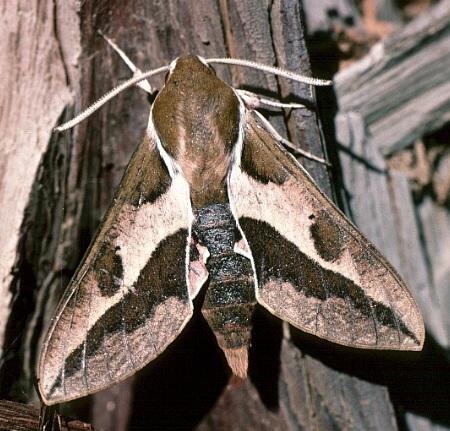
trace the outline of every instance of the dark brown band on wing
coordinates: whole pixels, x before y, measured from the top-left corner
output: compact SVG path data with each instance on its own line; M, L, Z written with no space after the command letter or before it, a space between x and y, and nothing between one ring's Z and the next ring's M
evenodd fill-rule
M111 219L111 215L115 208L125 205L138 209L146 203L152 203L165 194L170 188L172 181L166 166L152 142L146 134L131 158L121 183L97 233L104 231L104 236L88 271L95 273L102 296L109 297L114 295L120 290L124 272L123 263L118 250L111 247L120 233L119 226L116 222L117 215ZM81 276L83 272L79 272L76 276Z
M55 392L64 392L64 385L72 376L83 375L86 387L85 392L95 389L95 384L98 380L102 384L109 379L104 374L110 364L115 364L114 369L118 369L124 374L137 370L145 364L146 352L156 350L160 340L166 344L174 336L163 334L164 330L176 335L180 326L185 320L189 302L188 291L186 284L186 249L188 232L185 228L180 230L162 241L152 255L137 280L120 301L106 311L88 331L84 342L67 356L64 367L47 395L50 399ZM135 342L141 352L127 348L130 339L136 331L150 325L158 306L170 300L170 298L175 298L178 304L187 304L181 311L177 310L167 310L164 325L157 329L162 333L152 333ZM109 345L112 338L121 340L122 345ZM89 382L94 383L94 388L89 387Z
M337 272L325 268L303 253L293 244L281 235L267 223L244 217L239 220L250 247L254 259L259 287L262 291L273 281L280 285L287 283L298 292L301 292L305 299L316 298L324 305L319 308L325 309L326 302L332 304L337 299L342 299L335 313L342 313L338 316L332 316L337 320L333 323L337 326L341 320L345 324L356 320L356 316L360 316L367 322L373 322L373 330L377 332L377 327L383 326L389 328L394 332L399 332L399 338L409 337L419 346L420 342L415 335L393 311L385 305L366 295L363 289L354 282ZM275 308L282 308L282 303L286 298L279 297L280 305L274 303L269 305ZM299 304L299 309L304 306L307 304ZM332 307L326 312L332 312ZM350 315L346 319L345 314Z
M135 206L137 208L146 203L152 203L167 192L172 182L170 175L164 162L154 147L152 152L148 150L155 146L146 134L131 158L121 183L116 193L116 199L121 197L123 189L126 195L127 204ZM111 205L115 204L114 199Z
M261 183L266 184L270 182L280 185L284 183L288 178L289 174L286 170L281 168L281 164L276 162L277 155L271 149L272 145L266 145L264 140L274 140L264 129L257 127L255 120L250 124L246 124L246 128L245 133L251 133L251 144L249 144L250 141L244 139L244 141L241 158L241 167L242 171ZM255 157L255 150L258 151Z

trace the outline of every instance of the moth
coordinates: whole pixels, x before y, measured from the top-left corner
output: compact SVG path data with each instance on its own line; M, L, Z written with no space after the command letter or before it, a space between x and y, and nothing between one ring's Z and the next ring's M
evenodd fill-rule
M217 77L208 60L195 56L184 56L172 61L165 84L152 105L147 129L129 164L112 202L95 237L53 316L41 353L38 368L39 387L46 404L53 404L77 398L105 388L129 376L157 357L181 332L193 314L193 299L206 284L202 312L235 375L246 377L253 313L257 303L301 330L342 345L371 349L421 350L424 338L424 327L420 312L410 292L396 271L363 235L319 189L301 165L283 148L267 125L248 107L240 93Z

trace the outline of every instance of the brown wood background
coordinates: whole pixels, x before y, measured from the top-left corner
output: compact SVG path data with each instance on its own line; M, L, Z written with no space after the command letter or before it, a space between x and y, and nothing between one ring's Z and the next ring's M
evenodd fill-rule
M146 95L138 88L125 91L75 129L60 135L52 134L52 127L70 118L130 75L128 69L97 33L98 28L117 43L142 70L158 67L187 52L209 57L241 57L310 74L310 65L303 34L302 18L305 14L313 35L313 19L325 10L324 2L306 2L303 11L299 2L289 0L211 1L73 1L3 2L5 36L0 42L2 75L0 129L3 133L2 156L0 239L5 244L1 269L2 295L0 302L3 344L3 366L0 375L1 397L28 402L38 402L32 383L37 352L51 313L87 247L121 177L132 152L147 125L149 106ZM261 310L255 318L253 346L250 357L250 379L244 382L229 381L230 373L210 331L197 315L171 347L133 380L97 396L62 406L62 411L90 421L88 411L92 405L94 424L105 429L125 429L128 409L133 410L129 429L268 430L375 430L416 429L404 411L412 411L444 426L450 424L444 412L446 403L445 378L440 381L429 376L449 369L442 353L411 354L361 351L337 346L296 331L287 331L278 320ZM321 133L334 141L333 117L341 98L336 101L330 90L322 92L321 112L326 114L322 130L316 115L313 89L247 69L238 70L217 66L218 75L235 86L286 100L303 100L309 108L282 115L268 115L278 131L295 143L319 156L323 154ZM392 222L392 198L386 210L387 178L384 174L372 181L372 200L378 203L379 210L360 208L346 198L359 188L362 195L369 193L357 181L374 167L369 163L356 172L344 160L352 152L335 150L346 145L340 133L340 145L327 148L335 169L330 173L324 166L305 160L304 164L326 194L336 194L351 212L379 228L365 233L395 261L396 237L378 232ZM338 67L339 53L329 39L311 38L309 47L314 54L315 75L329 77ZM346 14L359 17L357 9L346 9L348 2L336 1L337 18L333 22L331 40L337 33L337 22L346 22ZM353 161L366 156L384 173L384 161L368 152L349 157ZM360 123L351 121L353 138ZM360 143L366 142L363 122ZM419 400L426 387L427 399ZM355 28L363 24L354 19ZM161 79L152 81L161 86Z

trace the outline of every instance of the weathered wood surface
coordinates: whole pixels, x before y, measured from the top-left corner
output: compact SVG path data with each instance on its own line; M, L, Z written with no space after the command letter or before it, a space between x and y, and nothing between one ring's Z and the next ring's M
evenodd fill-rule
M22 226L21 246L17 252L16 285L36 289L25 298L37 307L21 343L20 363L13 354L6 373L13 369L20 383L14 385L29 397L33 396L30 382L40 336L64 286L75 269L120 179L126 164L147 123L149 108L145 95L137 89L122 94L71 132L51 138L51 128L81 110L129 75L127 68L96 33L99 28L120 46L142 70L166 64L180 54L191 52L207 57L232 55L244 57L308 73L309 67L299 17L298 2L276 0L268 10L264 1L202 1L180 2L166 1L104 2L85 1L79 7L77 2L52 3L40 2L49 8L45 17L34 18L44 21L50 17L56 31L46 36L45 48L52 39L60 49L49 57L60 56L66 75L59 87L47 92L54 96L73 94L72 102L61 120L62 103L53 112L45 103L33 108L51 117L36 128L44 132L43 149L36 157L42 164L29 165L23 173L34 186L28 204L28 210ZM167 352L136 376L132 426L209 430L232 429L329 430L333 429L376 430L396 429L395 417L385 385L391 380L396 360L381 352L370 354L336 346L293 330L291 338L283 338L280 322L262 312L256 318L254 339L250 362L250 380L240 384L228 381L229 372L211 334L201 319L196 318ZM217 67L218 75L235 85L285 97L295 94L313 107L312 91L304 86L290 83L247 69L243 72ZM322 149L314 109L303 109L286 116L270 116L278 131L306 149L320 156ZM305 164L322 189L331 194L329 174L323 166L305 160ZM113 405L109 420L118 414L117 406L123 392L95 404L105 411ZM16 151L36 152L35 140L22 142ZM9 325L20 313L19 303ZM23 79L34 79L24 70ZM19 378L18 362L24 370ZM161 78L154 83L162 86Z
M420 395L417 402L406 395L406 391L395 385L389 387L396 403L402 404L405 411L403 426L410 430L438 430L450 429L450 419L447 408L450 397L448 371L450 367L448 360L441 360L442 349L450 349L450 322L448 318L450 303L448 288L450 281L450 255L447 250L450 239L450 218L447 206L441 206L446 199L444 193L440 204L433 193L426 193L419 201L414 201L408 178L405 173L388 168L382 156L410 146L424 135L434 133L447 122L450 116L449 79L445 70L449 70L450 30L449 21L450 1L444 0L409 24L402 30L374 46L368 56L341 72L335 77L337 102L339 109L336 119L336 138L340 146L339 157L342 167L344 189L348 196L349 210L358 225L386 255L402 274L418 302L426 323L430 344L422 355L418 355L416 365L408 367L413 385L406 390Z
M41 293L46 291L54 276L54 287L60 283L60 278L56 274L61 265L56 251L59 245L64 203L61 199L64 192L64 146L58 146L63 141L53 138L52 128L71 99L70 90L66 82L78 82L76 67L79 29L75 7L58 8L53 2L3 1L0 15L2 34L0 39L1 101L0 128L1 134L0 229L1 256L0 271L0 398L12 397L23 402L30 402L29 394L34 392L32 380L35 355L41 328L34 332L34 324L29 325L27 320L33 316L33 310L42 306L39 302L47 299ZM62 27L63 34L57 34Z
M362 117L374 144L385 155L406 147L419 138L440 128L450 120L450 81L447 73L450 68L450 0L442 0L440 3L406 26L403 30L376 44L365 58L353 66L344 70L335 77L335 85L339 108L343 112L357 112Z
M59 415L53 410L50 412L45 412L36 407L10 401L0 400L0 431L41 431L41 429L47 431L96 431L89 424L76 420L68 419Z
M54 7L49 1L38 4L22 1L10 2L6 0L2 2L0 18L2 33L0 40L0 69L2 77L0 84L0 128L2 135L0 142L0 208L0 242L1 246L0 283L0 316L8 316L12 297L21 293L18 287L9 288L14 285L14 266L17 262L20 231L26 208L39 166L52 134L52 126L68 102L70 93L65 84L68 71L64 69L59 46L54 34L53 18ZM4 341L7 319L0 318L0 340Z

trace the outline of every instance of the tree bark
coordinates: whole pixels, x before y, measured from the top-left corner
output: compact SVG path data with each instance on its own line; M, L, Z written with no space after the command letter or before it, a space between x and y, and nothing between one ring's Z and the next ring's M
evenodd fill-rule
M76 420L72 420L61 416L52 409L48 412L44 411L32 406L9 401L2 401L0 403L0 431L34 431L44 429L47 431L96 431L89 424Z
M40 42L38 48L23 47L17 54L22 60L31 54L48 67L35 70L23 69L21 80L29 91L12 99L8 125L1 123L4 133L13 126L23 138L7 137L17 154L33 154L33 163L16 163L12 157L4 162L10 173L9 180L22 191L20 202L15 202L15 216L1 224L5 234L21 230L15 238L5 270L3 292L16 295L5 325L8 335L4 344L9 346L17 331L12 330L25 305L29 302L30 321L19 325L24 331L17 349L9 350L11 360L4 365L3 397L25 392L27 400L35 399L30 382L42 336L64 287L75 270L111 198L134 148L146 128L149 110L145 95L139 89L124 92L73 130L61 135L51 135L52 127L70 118L129 76L128 69L97 33L98 28L120 46L142 71L167 64L179 55L193 53L207 57L241 57L309 74L310 68L304 41L299 2L289 0L261 1L145 1L111 2L40 2L41 14L34 11L35 27L46 25L50 27L42 37L36 30L32 37ZM250 356L250 379L243 382L229 381L230 373L209 331L199 316L195 316L186 329L167 351L137 375L134 388L133 415L129 427L213 430L225 429L312 430L351 429L396 430L395 416L385 385L387 377L375 363L386 364L388 356L381 352L371 354L337 346L285 327L277 320L260 310L255 318L253 346ZM304 149L320 156L323 151L313 92L309 87L289 82L252 70L217 67L219 76L234 85L291 100L302 100L309 108L269 117L277 130ZM324 166L305 159L304 164L325 193L332 195L330 175ZM117 405L124 392L120 391L102 404L116 407L110 415L120 415ZM16 29L20 41L30 29L18 23ZM71 403L71 409L80 413L86 403ZM25 118L29 127L16 127ZM153 81L160 89L163 80L159 78ZM7 199L6 188L2 188L2 198ZM15 261L14 274L8 276ZM19 10L10 14L19 18ZM34 134L24 135L29 128ZM24 176L19 182L17 172Z

